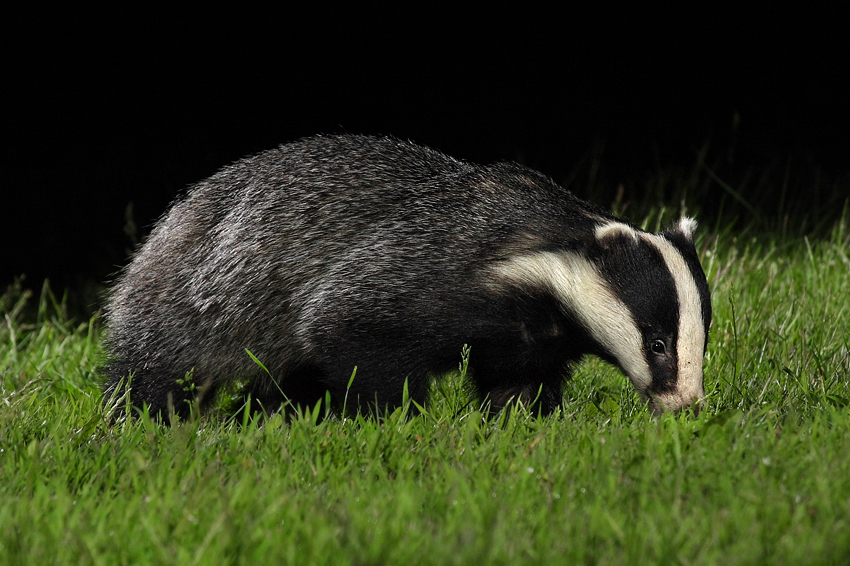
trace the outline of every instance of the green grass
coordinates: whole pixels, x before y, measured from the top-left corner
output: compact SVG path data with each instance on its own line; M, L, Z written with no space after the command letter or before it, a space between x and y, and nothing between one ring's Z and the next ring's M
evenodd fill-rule
M278 415L262 422L240 414L236 420L207 417L170 428L141 419L112 426L103 414L94 368L100 357L100 321L72 322L46 287L38 299L11 287L0 307L0 564L724 564L847 564L850 554L850 230L847 215L817 239L754 235L758 230L702 232L699 246L712 289L715 314L706 366L708 405L697 419L686 415L651 418L622 374L600 362L590 359L566 388L563 412L542 419L521 410L487 420L465 396L456 376L435 387L425 413L410 417L401 409L383 419L303 417L287 425ZM667 222L658 214L647 223Z

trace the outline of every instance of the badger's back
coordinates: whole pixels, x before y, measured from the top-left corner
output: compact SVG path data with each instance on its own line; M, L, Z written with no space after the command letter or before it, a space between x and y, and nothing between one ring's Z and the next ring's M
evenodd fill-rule
M310 138L241 160L191 188L158 223L116 285L108 306L110 386L133 372L133 397L137 403L147 402L153 411L163 410L170 394L180 412L182 389L174 383L192 369L195 382L216 385L235 379L257 380L257 394L270 394L278 388L244 352L246 348L257 356L289 397L306 403L326 390L341 399L354 365L359 367L353 391L368 402L397 405L405 378L415 399L424 399L428 372L443 372L457 363L462 345L471 343L479 388L489 389L506 380L501 353L528 339L528 324L561 329L521 354L530 358L518 371L563 374L564 364L593 349L577 321L557 305L557 297L540 284L519 302L492 280L496 263L539 252L571 250L581 255L593 244L597 227L617 220L579 200L539 173L514 164L473 165L413 144L390 138L332 136Z

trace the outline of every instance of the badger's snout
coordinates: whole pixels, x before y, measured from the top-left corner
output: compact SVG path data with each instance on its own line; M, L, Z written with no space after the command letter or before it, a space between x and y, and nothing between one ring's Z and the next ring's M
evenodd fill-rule
M649 408L655 416L660 416L664 411L676 413L690 408L697 417L703 405L704 392L701 386L697 389L693 389L685 391L675 390L671 392L649 396Z

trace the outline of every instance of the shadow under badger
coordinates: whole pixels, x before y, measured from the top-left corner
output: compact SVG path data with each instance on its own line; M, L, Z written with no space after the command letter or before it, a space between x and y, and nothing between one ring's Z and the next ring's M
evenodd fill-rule
M703 396L703 360L711 314L709 291L693 242L694 221L685 218L663 234L646 233L578 199L538 172L512 163L481 166L456 160L430 149L391 138L343 135L312 137L240 160L195 186L164 215L115 285L107 310L108 393L132 373L131 398L134 406L148 405L152 414L166 411L170 402L178 414L187 415L193 394L183 380L191 370L195 383L213 389L236 380L253 383L253 394L268 406L281 401L280 390L295 404L312 405L329 390L332 401L341 404L354 366L358 368L347 403L383 408L399 406L406 378L411 399L423 403L431 377L457 367L463 345L471 345L471 379L481 398L497 410L517 398L548 414L558 406L571 363L592 353L620 367L655 412L686 409ZM246 347L268 368L271 378L245 354Z

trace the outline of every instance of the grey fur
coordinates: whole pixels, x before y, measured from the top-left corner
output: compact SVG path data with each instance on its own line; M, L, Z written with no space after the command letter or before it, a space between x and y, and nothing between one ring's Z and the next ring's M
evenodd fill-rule
M108 392L133 372L131 397L137 406L147 402L153 414L165 410L171 398L178 413L185 413L187 394L176 381L193 369L195 381L214 388L237 379L254 382L254 394L271 404L278 388L243 351L247 348L263 362L285 394L295 402L312 404L327 390L340 403L354 366L359 367L348 401L393 408L400 403L405 378L414 401L424 402L430 378L457 366L463 344L470 344L472 377L478 392L497 409L516 397L531 402L542 388L539 408L548 413L558 406L570 363L591 352L624 366L593 338L547 284L501 279L494 267L519 257L542 252L577 254L600 266L626 247L596 241L594 229L617 218L578 199L541 174L510 162L480 167L398 139L345 135L312 137L240 160L196 185L163 216L114 287L108 306ZM676 245L693 248L689 234L672 230ZM707 302L707 286L697 260L694 275ZM667 310L677 308L675 294L658 298Z

